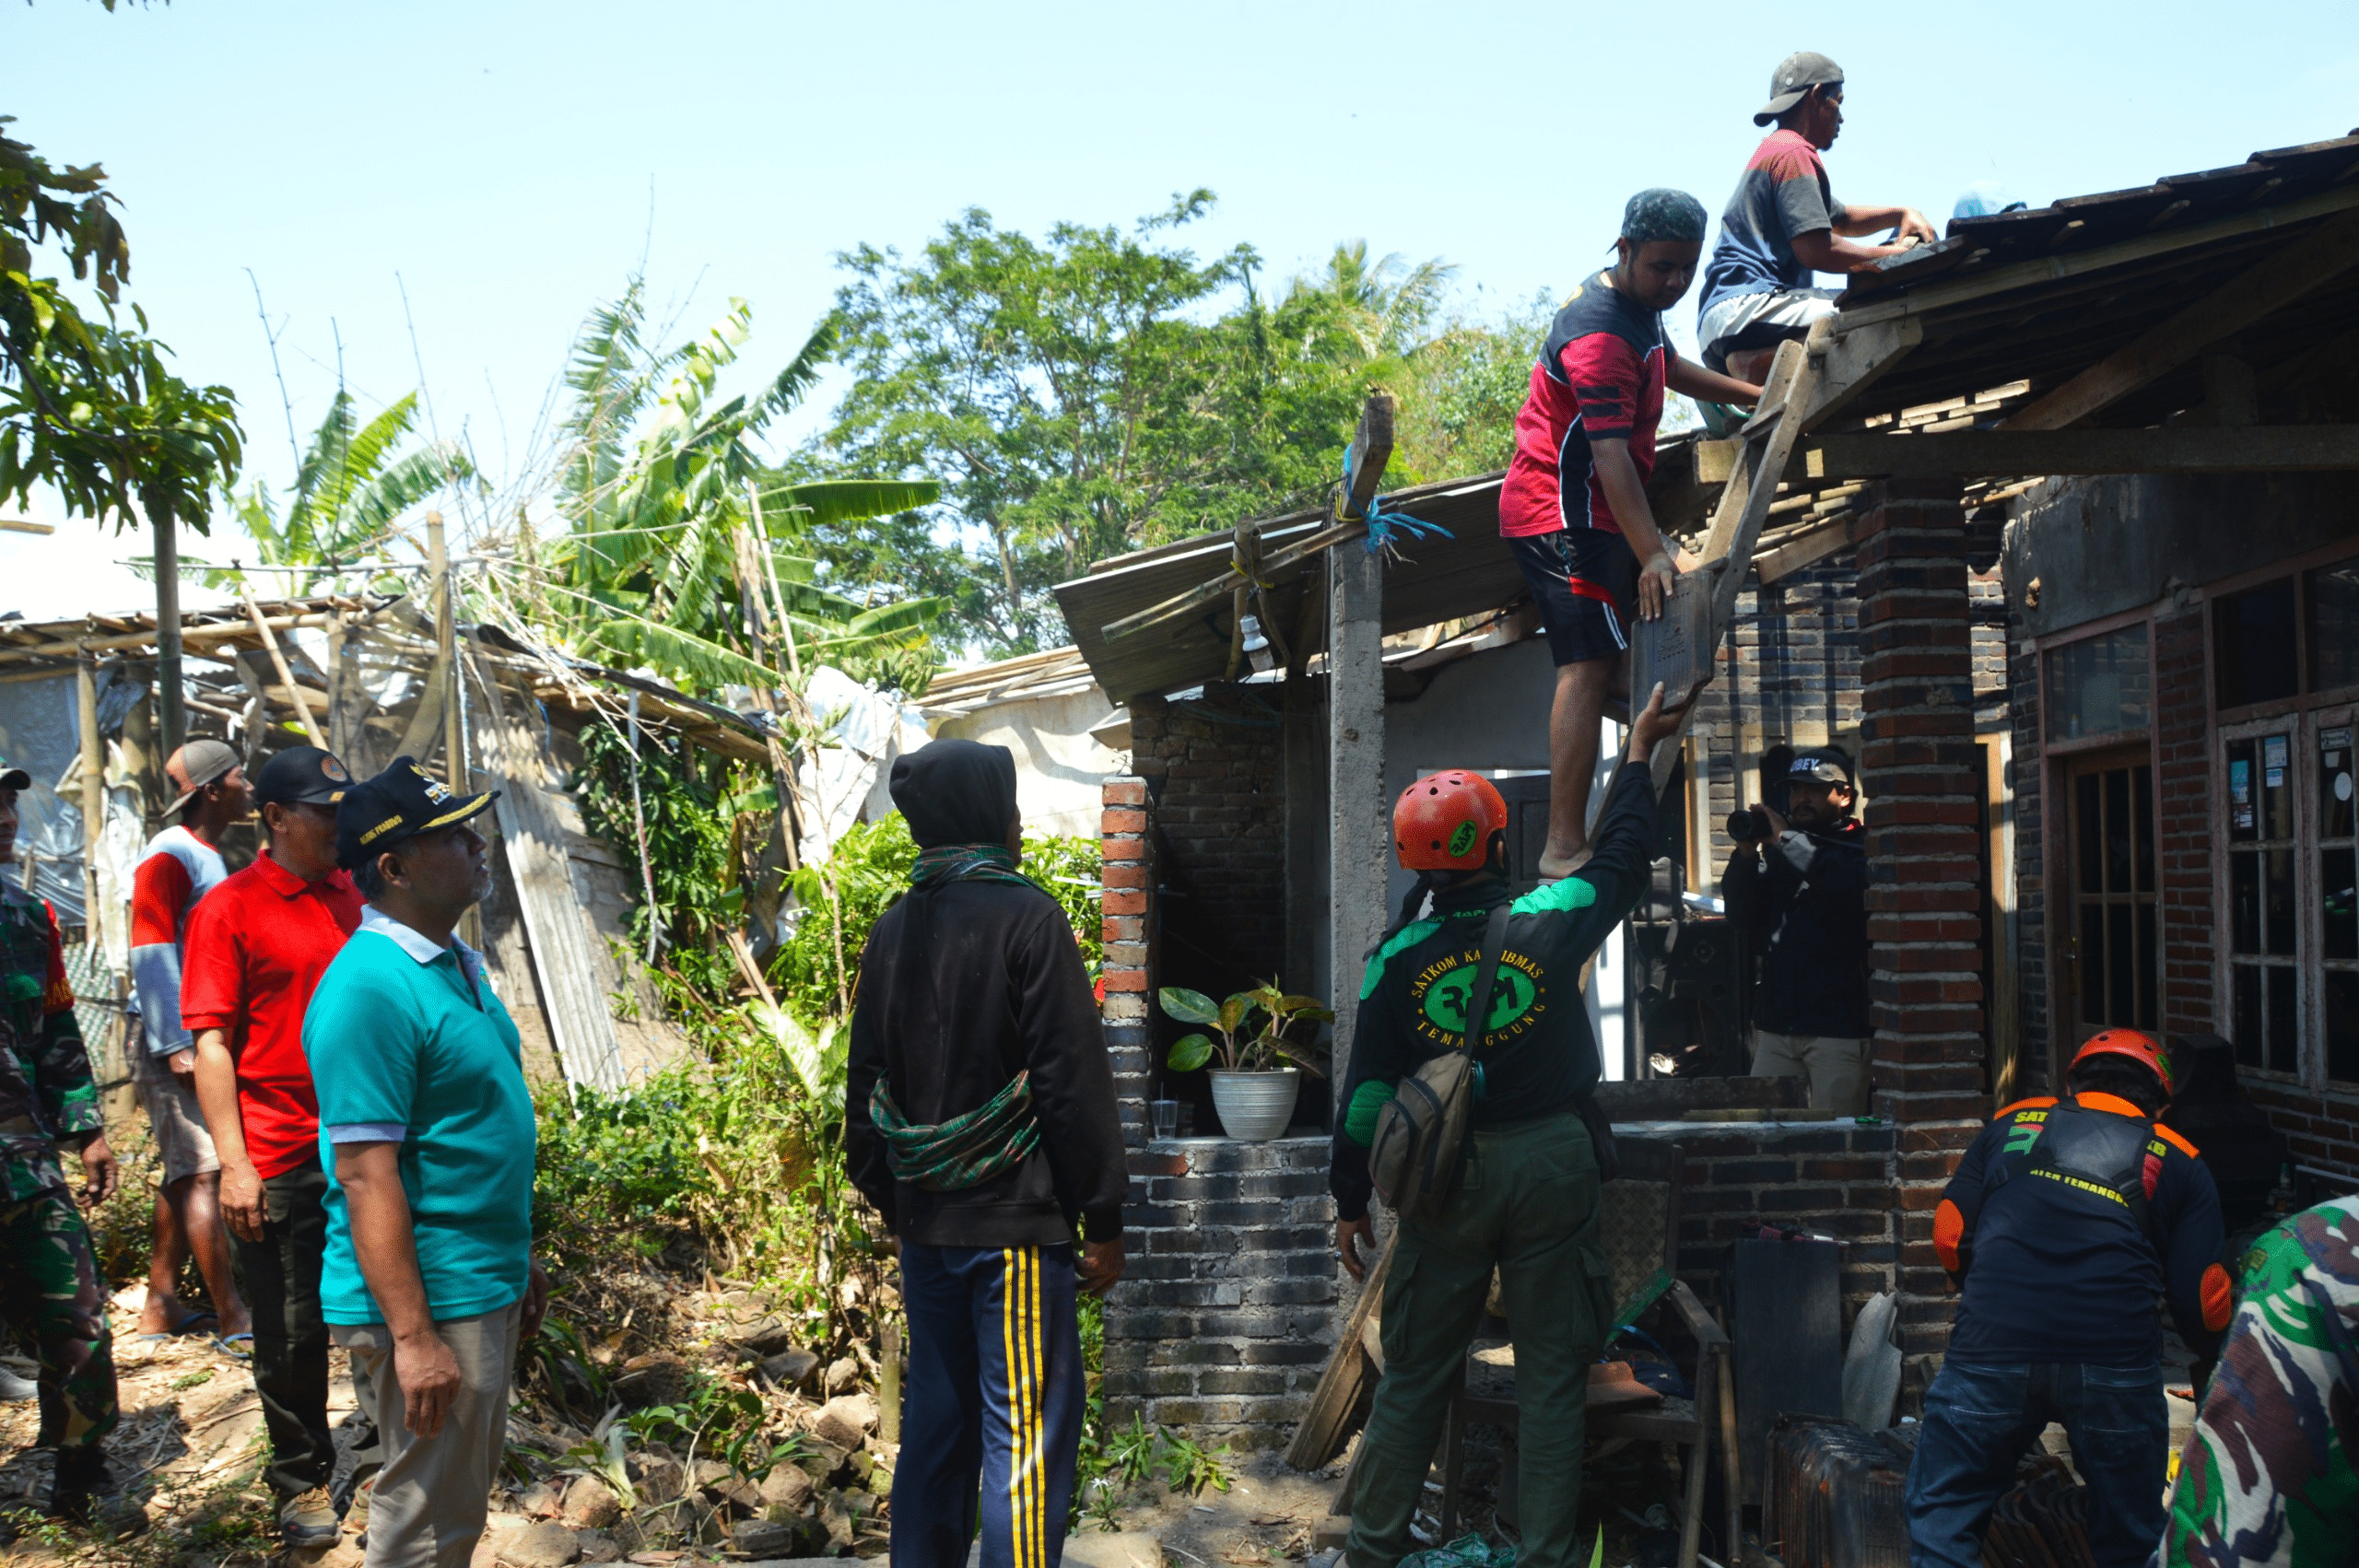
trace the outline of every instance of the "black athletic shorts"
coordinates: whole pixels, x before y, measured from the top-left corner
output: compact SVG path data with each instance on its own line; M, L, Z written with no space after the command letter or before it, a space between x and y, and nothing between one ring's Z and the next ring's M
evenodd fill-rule
M1556 666L1620 655L1627 649L1635 608L1638 563L1621 533L1585 527L1513 537L1506 540L1532 591Z

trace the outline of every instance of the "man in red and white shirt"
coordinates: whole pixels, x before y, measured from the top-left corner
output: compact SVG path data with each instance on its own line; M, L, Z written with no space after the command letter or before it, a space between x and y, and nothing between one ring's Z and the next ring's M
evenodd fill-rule
M337 1510L327 1488L337 1457L328 1421L329 1338L320 1296L328 1185L319 1153L318 1100L300 1036L304 1013L321 977L360 921L364 900L347 873L336 868L336 806L350 780L341 763L325 750L302 745L278 753L260 769L252 785L269 843L253 863L224 881L199 907L190 925L182 1009L195 1039L197 1091L221 1161L220 1202L252 1298L255 1378L274 1453L265 1478L279 1496L282 1539L291 1548L332 1543L338 1536ZM372 1435L354 1453L354 1483L368 1480L378 1460ZM366 1373L355 1365L355 1384L362 1416L373 1429L376 1410Z
M181 1267L194 1254L217 1315L217 1334L243 1339L250 1330L217 1206L219 1162L195 1095L194 1041L182 1021L182 963L190 916L228 872L217 846L222 833L247 814L252 801L238 753L221 741L202 738L180 747L166 762L166 775L178 794L163 814L180 819L152 838L134 872L131 973L145 1037L144 1048L130 1051L132 1076L155 1137L165 1178L155 1199L153 1246L141 1331L176 1335L201 1329L208 1314L184 1308L175 1292Z
M1567 876L1587 860L1586 813L1607 700L1627 693L1626 655L1633 615L1653 620L1674 591L1677 570L1645 496L1666 388L1695 397L1751 404L1760 389L1682 361L1672 347L1660 315L1684 295L1695 275L1707 221L1700 203L1684 192L1657 188L1637 193L1625 206L1615 264L1577 287L1553 326L1515 425L1515 449L1499 499L1500 527L1533 595L1558 673L1550 724L1551 794L1549 834L1538 866L1543 881Z

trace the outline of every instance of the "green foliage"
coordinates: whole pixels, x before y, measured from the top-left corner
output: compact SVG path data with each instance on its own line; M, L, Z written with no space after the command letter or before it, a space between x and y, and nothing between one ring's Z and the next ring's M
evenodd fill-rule
M1174 1043L1168 1056L1168 1065L1180 1071L1205 1067L1217 1055L1223 1071L1271 1071L1283 1061L1321 1077L1327 1075L1315 1052L1288 1037L1298 1025L1332 1022L1333 1013L1315 998L1285 993L1274 979L1247 991L1235 993L1217 1004L1203 993L1184 988L1166 987L1157 990L1158 1004L1166 1014L1182 1022L1209 1025L1219 1036L1217 1043L1204 1033L1193 1033ZM1245 1027L1256 1016L1262 1021L1257 1030Z
M53 487L70 513L95 518L112 510L121 528L138 515L179 519L205 532L211 491L232 481L240 462L241 436L228 387L190 387L164 369L165 345L152 337L143 310L131 307L132 326L117 315L121 287L129 276L130 249L100 165L54 167L28 146L0 134L0 494L22 504L34 486ZM58 249L74 278L88 284L97 296L98 315L87 315L56 276L34 276L37 248Z
M316 568L307 574L290 575L273 588L293 597L314 592L323 582L340 585L341 568L382 551L400 515L450 486L474 477L474 467L457 442L438 442L397 454L396 446L417 425L417 393L406 393L362 425L350 394L339 389L300 462L295 488L282 518L259 480L234 505L235 513L254 541L263 565ZM210 587L231 587L240 578L235 570L215 569L205 579Z
M584 724L579 735L584 762L571 784L589 831L615 847L632 869L640 864L640 824L645 824L647 862L654 883L655 909L635 898L627 919L635 951L646 952L649 920L661 919L661 941L671 949L673 964L716 990L726 986L731 965L718 943L742 912L745 895L732 854L732 821L710 778L700 776L696 753L642 728L636 755L639 808L634 812L632 783L634 757L627 725L601 720ZM635 875L628 879L637 892L642 880Z
M804 913L770 964L772 977L783 1006L801 1024L813 1029L845 1012L839 999L849 994L860 954L875 922L907 888L918 850L899 813L893 813L874 823L856 825L840 837L827 863L799 870L793 884ZM1074 932L1086 968L1094 980L1102 963L1101 857L1096 840L1079 837L1026 837L1022 869L1057 899ZM840 949L827 890L832 881L840 914Z
M522 536L513 590L552 633L583 657L624 667L645 665L694 690L735 684L777 689L798 661L762 650L751 627L780 628L794 638L803 670L831 662L857 678L921 690L933 670L927 630L940 605L903 595L891 603L851 599L822 582L821 563L802 545L808 530L906 511L934 500L937 487L912 473L882 481L792 484L765 465L757 446L770 424L804 397L835 345L834 329L824 324L757 393L718 399L715 386L751 334L751 308L739 298L706 334L663 348L644 342L644 287L635 278L620 299L593 310L577 338L565 379L573 400L565 416L557 503L569 532L542 546ZM748 540L757 582L740 582L740 540Z
M774 1461L761 1437L766 1413L760 1396L718 1379L704 1372L693 1370L688 1375L688 1398L680 1405L656 1406L634 1411L623 1418L624 1423L641 1443L663 1442L682 1451L689 1459L715 1457L742 1471L762 1471Z
M962 627L1003 649L1026 649L1063 634L1045 588L1101 556L1290 505L1316 494L1334 475L1364 392L1349 357L1323 353L1330 324L1343 322L1342 301L1306 291L1268 310L1251 288L1252 251L1242 246L1204 261L1171 237L1211 209L1212 193L1197 190L1128 230L1062 222L1039 242L970 208L913 258L864 245L838 258L853 280L839 291L836 319L855 380L815 456L863 472L943 474L949 519L980 555L953 541L910 567L917 577L951 556L977 578L955 606ZM1206 304L1236 287L1244 306L1205 320Z

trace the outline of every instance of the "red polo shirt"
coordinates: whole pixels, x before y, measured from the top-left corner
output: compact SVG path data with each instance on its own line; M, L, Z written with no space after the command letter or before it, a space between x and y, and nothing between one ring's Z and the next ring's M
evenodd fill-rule
M318 1103L300 1036L304 1013L321 977L359 922L363 899L345 871L308 883L279 865L266 849L250 866L227 879L198 905L187 926L182 1001L183 1022L192 1034L221 1028L236 1064L243 1134L253 1168L265 1178L318 1157Z

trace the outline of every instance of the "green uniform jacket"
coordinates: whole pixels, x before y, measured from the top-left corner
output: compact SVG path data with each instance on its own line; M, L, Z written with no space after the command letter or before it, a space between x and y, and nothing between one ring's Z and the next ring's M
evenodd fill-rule
M42 900L11 884L0 883L0 1180L10 1201L66 1185L54 1149L61 1138L82 1141L103 1129L103 1121L64 964L63 942L53 913Z
M1602 1068L1579 987L1583 965L1636 905L1646 886L1656 835L1656 798L1645 766L1618 768L1588 862L1579 872L1517 897L1475 1059L1482 1074L1472 1118L1476 1127L1495 1127L1566 1111L1595 1087ZM1367 1081L1394 1082L1458 1043L1479 962L1485 918L1508 896L1506 883L1485 875L1436 895L1434 917L1414 921L1389 937L1369 960L1336 1126L1330 1185L1342 1220L1364 1216L1371 1189L1364 1137L1356 1137L1348 1108Z

